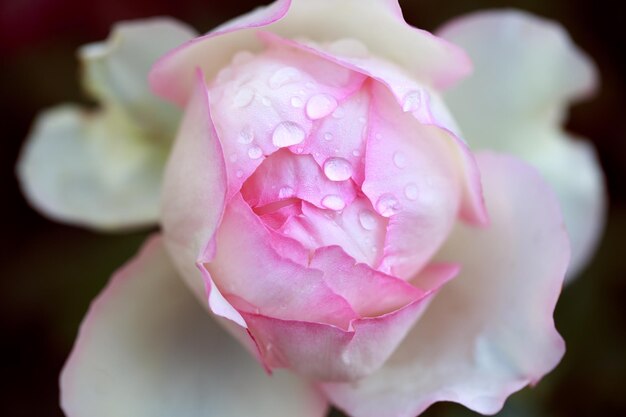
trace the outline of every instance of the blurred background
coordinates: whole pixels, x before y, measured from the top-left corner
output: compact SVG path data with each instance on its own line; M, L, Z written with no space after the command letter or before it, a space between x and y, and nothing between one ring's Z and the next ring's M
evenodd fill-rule
M114 270L133 255L149 231L112 235L103 235L51 222L32 210L21 195L14 173L14 166L22 143L37 112L61 102L87 102L78 82L79 70L75 52L79 45L105 39L113 22L158 15L170 15L190 23L203 32L264 2L249 0L223 1L217 0L0 0L0 76L2 135L0 142L0 188L2 192L2 235L0 250L0 350L2 365L0 397L0 416L62 416L58 403L58 374L71 348L80 322L90 302L103 287ZM620 2L599 1L541 0L495 1L487 0L401 1L406 20L415 26L432 31L448 19L463 13L490 7L517 7L558 21L565 26L575 41L598 63L603 86L597 96L572 108L568 125L569 130L588 138L595 144L605 171L610 198L608 220L604 236L595 259L582 276L564 290L556 310L557 326L567 342L568 349L562 363L535 388L528 388L510 398L500 416L518 417L577 416L626 416L626 265L624 261L626 225L626 132L626 39ZM474 414L455 404L438 404L426 412L425 416L470 416ZM342 416L334 410L332 416Z

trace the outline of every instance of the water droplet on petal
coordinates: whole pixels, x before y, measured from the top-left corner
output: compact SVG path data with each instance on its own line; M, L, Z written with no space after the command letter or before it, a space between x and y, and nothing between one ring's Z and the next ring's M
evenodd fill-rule
M345 116L345 111L342 107L338 107L332 114L332 117L336 119L340 119Z
M288 186L283 186L285 187L280 188L279 193L279 198L284 199L293 197L295 193L293 188L292 188Z
M346 204L340 196L334 195L331 194L324 197L321 202L322 206L329 209L337 211L344 209Z
M306 138L306 133L299 124L290 121L286 121L277 125L272 135L272 141L275 146L279 148L285 147L297 144L302 142Z
M236 177L239 178L243 177L244 173L242 170L237 170L236 173Z
M324 135L324 139L327 141L331 141L333 138L333 134L329 132L326 132Z
M219 83L223 82L231 78L233 72L232 69L231 69L227 67L219 71L215 80Z
M278 70L270 77L269 82L269 86L274 89L277 89L287 84L299 81L301 74L296 68L292 67L285 67Z
M263 152L261 148L257 146L253 146L248 149L248 155L250 159L259 159L263 154Z
M254 132L251 127L248 126L241 130L241 131L238 138L238 142L242 144L249 144L253 141L254 137Z
M399 202L397 198L391 194L387 193L380 196L376 204L376 209L382 216L386 217L390 217L394 215L400 211L401 207Z
M400 152L395 152L393 156L393 162L396 167L400 168L404 168L406 165L406 158L404 154Z
M419 91L411 91L404 96L403 103L403 112L413 112L419 108L421 101L421 96Z
M234 105L239 108L243 108L247 106L251 103L254 98L255 93L254 90L248 87L243 87L239 89L234 98Z
M404 190L404 193L407 199L412 200L416 200L418 196L418 190L417 185L413 183L408 183L410 184L407 184Z
M262 101L261 99L263 105L267 107L269 107L271 104L271 100L267 97L262 97Z
M377 224L376 218L376 214L370 210L366 209L359 213L359 221L361 225L364 229L369 231L374 230Z
M290 101L292 106L295 108L301 108L304 106L304 102L303 101L300 97L299 97L296 96L292 97Z
M328 115L334 111L337 107L337 102L335 98L327 94L316 94L309 99L306 105L306 113L309 118L314 120L322 118Z
M332 181L343 181L349 179L352 175L352 167L350 163L346 160L342 158L338 157L332 157L327 159L324 163L323 168L325 174L328 179Z
M353 149L352 154L355 157L359 157L361 154L362 153L358 150L354 150Z
M302 148L304 147L297 147L296 149L296 153L300 154L301 153L302 153L304 149Z

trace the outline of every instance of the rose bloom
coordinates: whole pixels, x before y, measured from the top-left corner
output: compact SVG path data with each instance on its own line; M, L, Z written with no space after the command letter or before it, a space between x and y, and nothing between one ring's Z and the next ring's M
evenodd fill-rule
M119 24L108 41L82 48L85 86L102 104L91 114L70 105L51 110L39 118L17 168L26 194L37 208L57 219L108 231L160 222L163 232L150 238L136 258L120 270L91 307L61 378L63 409L69 417L130 416L324 416L330 403L352 416L414 417L436 401L455 401L485 415L498 412L509 394L536 382L557 365L565 349L551 317L566 273L572 278L587 262L601 229L604 203L602 179L592 148L560 130L567 102L591 92L596 84L594 67L556 24L516 11L481 12L452 21L435 35L407 26L394 0L279 0L198 37L186 26L167 18ZM172 104L155 99L148 88Z

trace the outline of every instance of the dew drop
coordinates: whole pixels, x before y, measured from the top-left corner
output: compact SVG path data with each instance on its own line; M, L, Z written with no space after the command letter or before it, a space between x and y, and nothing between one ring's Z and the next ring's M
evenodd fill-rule
M243 177L244 173L242 170L237 170L236 173L236 177L239 178Z
M331 141L333 138L333 134L329 132L326 132L324 135L324 139L327 141Z
M296 96L292 97L290 101L292 106L295 108L301 108L304 106L304 102L303 101L300 97L299 97Z
M401 207L399 201L391 194L388 193L381 195L376 204L376 209L382 216L386 217L390 217L394 215L400 211Z
M375 213L370 210L366 209L359 213L359 221L361 225L364 229L369 231L374 230L377 224L376 220Z
M411 91L404 96L403 103L403 112L414 112L420 106L421 100L420 91Z
M362 153L358 150L354 150L353 149L352 154L355 157L359 157L361 154Z
M263 105L267 107L269 107L271 104L271 100L267 97L262 97L262 101L261 99Z
M272 135L272 141L275 146L279 148L285 147L301 143L305 138L306 134L300 125L294 122L289 121L285 121L277 125Z
M279 198L284 199L293 197L295 193L294 189L288 186L283 186L285 187L281 187L279 191Z
M231 78L233 72L232 69L231 69L227 67L219 71L217 75L216 80L218 83L224 82Z
M255 160L255 159L259 159L263 154L263 152L261 148L257 146L253 146L248 149L248 154L249 158Z
M418 190L417 185L413 183L410 183L406 185L404 189L404 193L407 199L412 200L416 200L418 196Z
M404 168L406 165L406 158L404 154L400 152L395 152L393 156L393 162L396 167L400 168Z
M243 108L247 106L251 103L254 98L255 93L254 90L248 87L243 87L239 89L234 98L234 105L239 108Z
M331 194L324 197L321 202L322 206L329 209L337 211L341 210L345 208L345 203L341 197L336 195Z
M306 113L309 118L314 120L322 118L328 115L334 111L337 107L337 102L335 98L327 94L316 94L309 99L306 105Z
M342 158L338 157L332 157L327 159L324 163L323 168L325 174L328 179L332 181L343 181L349 179L352 175L352 167L350 163L346 160Z
M283 67L275 72L269 79L269 86L274 89L277 89L287 84L299 81L300 77L300 72L296 68L292 67Z
M247 127L241 130L238 138L238 142L242 144L249 144L253 141L254 137L254 133L251 127Z
M296 149L296 153L300 154L301 153L302 153L304 149L302 148L304 147L297 147Z
M342 107L338 107L332 114L332 117L336 119L340 119L344 117L345 113L345 111Z

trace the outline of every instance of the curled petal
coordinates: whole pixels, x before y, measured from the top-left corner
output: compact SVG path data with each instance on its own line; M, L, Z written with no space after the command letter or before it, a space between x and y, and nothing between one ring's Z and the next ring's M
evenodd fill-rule
M229 417L249 415L270 417L299 415L311 417L322 417L326 411L326 401L305 382L292 375L277 373L269 377L239 344L207 315L180 280L159 238L152 238L133 261L117 272L108 286L92 305L81 327L80 334L61 376L62 407L68 417L138 417L171 416L200 417L208 414Z
M46 111L39 116L18 161L17 172L24 192L29 201L44 213L55 219L100 230L117 230L149 225L157 222L162 169L166 157L165 150L145 140L123 113L110 109L89 113L73 106L65 105Z
M216 255L206 267L223 295L240 310L290 320L304 320L328 324L347 329L350 321L357 316L345 299L335 293L326 285L320 271L304 267L300 264L280 255L272 245L273 234L268 230L242 199L241 195L236 195L231 201L226 210L220 227L216 235L217 247ZM243 228L246 232L245 239L237 232Z
M492 223L488 229L479 229L459 224L438 256L440 260L458 262L462 267L460 275L442 288L426 312L392 356L378 372L351 384L326 384L322 387L333 403L356 417L413 417L436 401L455 401L483 414L494 414L501 408L507 396L528 384L534 384L545 374L555 367L564 353L564 343L555 329L552 317L569 258L569 247L556 198L534 170L514 158L487 153L477 156L484 182L485 196Z
M374 85L368 130L365 176L363 191L372 203L374 208L381 216L389 218L382 265L382 270L407 279L411 277L425 265L443 242L456 221L459 210L461 182L457 169L457 161L453 156L453 142L446 136L446 132L436 127L419 124L412 116L404 113L396 106L391 94L379 85Z
M106 106L117 106L142 130L163 142L170 143L180 121L180 112L171 104L157 98L150 91L147 79L148 72L157 59L165 52L196 36L195 31L184 23L168 18L154 18L134 21L122 22L115 25L107 41L83 46L79 52L83 67L83 83L86 89L99 101Z
M204 300L208 291L209 305L214 313L244 325L244 321L234 308L227 302L211 282L210 274L202 268L202 263L211 260L215 252L215 234L222 217L226 200L226 173L221 145L213 124L210 111L208 90L199 71L193 98L189 103L166 168L161 211L161 220L164 233L164 241L182 277L198 298Z
M254 34L254 30L260 28L288 37L305 37L321 42L351 37L362 40L374 54L398 63L406 68L419 79L438 88L449 86L467 74L471 68L471 64L461 49L425 31L414 28L404 22L397 4L392 1L369 0L365 6L362 0L343 0L339 2L328 0L279 0L267 7L258 9L231 22L202 37L188 43L171 52L160 60L153 69L150 76L152 88L158 94L181 105L187 100L192 84L192 73L199 65L211 79L219 69L224 67L235 53L243 49L258 51L262 46ZM359 19L353 19L354 10L359 10ZM378 27L377 31L372 31L371 27ZM388 45L398 45L392 49ZM412 50L406 55L405 50Z
M567 277L572 277L583 268L592 255L604 225L606 197L603 178L597 157L588 144L563 132L561 125L569 102L589 95L598 86L597 71L588 56L575 46L563 28L555 23L520 11L506 10L494 10L461 17L446 25L438 34L466 49L475 64L475 73L445 95L445 100L455 116L472 148L497 150L517 155L533 165L541 172L559 197L572 245L572 260Z

